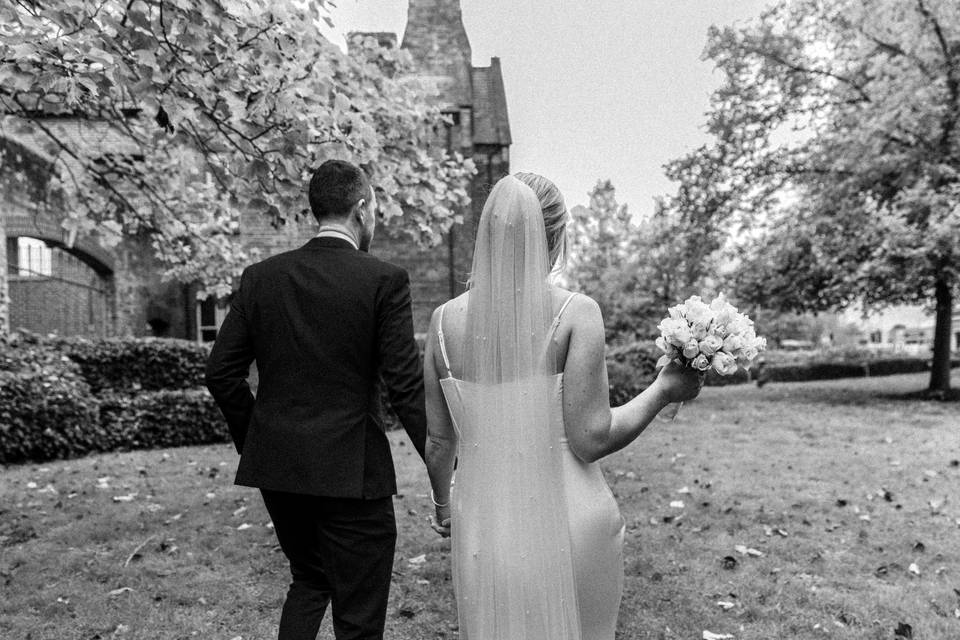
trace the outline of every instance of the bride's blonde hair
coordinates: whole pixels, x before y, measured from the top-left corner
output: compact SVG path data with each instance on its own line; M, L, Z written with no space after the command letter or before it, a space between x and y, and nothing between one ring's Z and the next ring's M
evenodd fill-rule
M565 264L567 252L566 226L570 216L561 193L554 183L541 175L528 172L516 172L514 177L529 186L535 193L540 203L547 239L547 246L551 269L555 272L561 271Z

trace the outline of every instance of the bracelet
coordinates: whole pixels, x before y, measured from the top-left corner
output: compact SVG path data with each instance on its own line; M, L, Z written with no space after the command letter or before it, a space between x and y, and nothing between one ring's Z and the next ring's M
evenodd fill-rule
M441 508L448 507L450 503L449 504L449 500L445 503L442 504L437 502L435 498L435 494L431 488L430 496L432 502L435 507Z

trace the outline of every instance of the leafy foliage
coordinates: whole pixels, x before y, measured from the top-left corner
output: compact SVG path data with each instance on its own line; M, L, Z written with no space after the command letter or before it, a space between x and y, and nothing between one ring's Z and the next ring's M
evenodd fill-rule
M100 423L103 429L110 437L110 449L129 449L170 447L229 442L230 436L222 415L206 390L196 389L148 391L134 395L110 394L100 400Z
M413 65L407 51L382 49L372 38L355 41L351 56L343 53L320 34L316 22L328 18L324 0L280 0L265 7L248 0L53 0L43 3L0 1L0 107L4 134L35 142L54 163L48 194L62 198L70 234L96 234L106 245L118 242L125 233L147 236L170 278L202 282L209 291L224 294L251 257L237 241L242 213L264 216L277 226L292 223L307 212L304 188L310 169L329 157L346 157L365 168L374 178L385 221L396 224L424 243L436 242L469 201L464 182L475 171L471 161L446 154L438 134L445 126L437 106L431 106L427 88L408 75ZM117 149L103 154L80 137L60 135L50 116L78 117L85 127L103 127L121 140Z
M675 202L685 215L703 222L703 228L733 230L740 264L735 277L738 295L759 303L803 312L840 308L859 300L867 307L901 303L934 303L939 307L934 388L949 387L949 315L960 278L960 5L950 0L827 0L780 1L747 27L712 28L705 55L716 62L726 81L713 97L707 127L714 141L669 164L668 175L681 183Z
M78 455L96 450L96 443L102 434L98 424L98 407L89 394L89 387L78 378L40 373L34 371L23 373L0 371L0 464L28 460L45 460Z
M184 340L162 339L116 339L94 340L72 338L55 340L54 346L79 367L82 376L95 393L105 390L126 392L140 390L158 391L163 390L201 388L203 384L205 361L209 354L208 346Z
M115 340L45 339L29 334L16 333L0 338L3 351L0 360L0 463L58 459L120 449L166 447L229 441L229 434L218 408L205 389L200 388L207 351L204 346L177 340L143 339Z
M666 308L703 283L703 266L709 257L703 252L690 248L686 222L660 203L651 218L641 222L633 219L626 205L617 203L614 185L608 180L598 182L590 194L589 207L573 207L569 224L570 254L565 275L579 290L595 299L603 311L608 341L623 343L657 335L656 324L666 312Z

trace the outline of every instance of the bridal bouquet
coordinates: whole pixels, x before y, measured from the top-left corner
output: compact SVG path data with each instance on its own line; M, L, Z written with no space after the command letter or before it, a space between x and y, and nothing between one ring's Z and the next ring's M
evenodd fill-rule
M663 319L658 327L662 335L656 339L656 344L665 354L658 360L657 367L662 367L672 361L705 372L712 367L720 375L734 374L740 366L748 370L754 359L766 348L766 339L756 335L752 320L732 306L721 293L708 305L698 296L692 296L680 305L669 308L669 316Z

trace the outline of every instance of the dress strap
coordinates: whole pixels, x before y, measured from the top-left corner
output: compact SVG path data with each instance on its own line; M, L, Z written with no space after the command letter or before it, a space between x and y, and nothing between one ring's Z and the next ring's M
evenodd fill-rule
M444 335L442 326L445 303L439 307L439 311L437 333L441 355L449 377L452 377L452 373L445 344Z
M561 307L554 319L549 332L551 336L558 326L560 322L561 316L567 307L574 297L579 294L576 292L572 292L564 302Z

